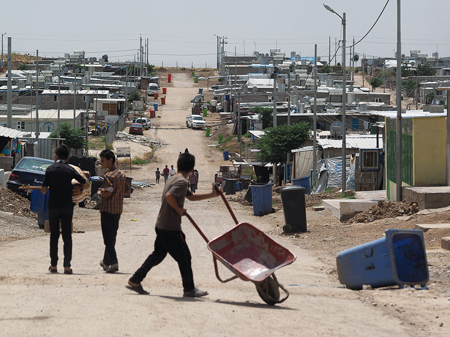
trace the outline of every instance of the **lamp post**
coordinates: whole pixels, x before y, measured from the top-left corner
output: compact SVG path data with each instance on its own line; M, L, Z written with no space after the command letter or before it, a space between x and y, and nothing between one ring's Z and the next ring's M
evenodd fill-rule
M337 15L341 19L343 28L342 58L343 77L342 82L343 87L342 92L342 193L345 194L346 184L346 57L345 53L346 45L346 13L343 13L343 16L342 16L335 12L332 8L325 4L323 4L326 9L331 12Z
M1 53L1 63L0 68L3 69L3 64L4 66L3 60L3 36L7 34L7 32L6 32L2 34L1 33L2 39L1 37L2 42Z

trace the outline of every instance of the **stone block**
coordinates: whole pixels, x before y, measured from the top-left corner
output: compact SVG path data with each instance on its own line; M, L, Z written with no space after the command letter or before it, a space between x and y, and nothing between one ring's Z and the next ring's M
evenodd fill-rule
M441 246L443 249L450 250L450 237L443 237L441 240Z
M441 223L439 224L417 224L415 225L416 229L419 229L423 231L423 232L427 232L428 230L437 229L450 229L450 224L448 223Z

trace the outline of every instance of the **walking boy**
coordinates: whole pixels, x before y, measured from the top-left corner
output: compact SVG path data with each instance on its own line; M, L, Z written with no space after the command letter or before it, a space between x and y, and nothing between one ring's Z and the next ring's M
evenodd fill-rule
M174 168L172 164L171 167L169 171L170 176L174 176L176 174L176 170Z
M185 236L181 229L181 218L187 210L183 209L185 198L191 201L202 200L218 196L214 184L212 187L212 192L193 195L188 189L188 184L186 179L193 170L195 165L195 157L191 154L184 153L179 156L177 164L178 173L170 179L168 184L164 188L162 196L162 203L159 214L157 218L155 231L157 235L154 246L154 251L128 281L127 288L141 294L149 294L142 287L141 282L152 268L162 262L168 253L177 261L181 273L184 292L184 296L191 297L198 297L208 295L207 291L202 291L194 286L194 282L191 264L191 257L190 252L185 240Z
M167 181L169 174L169 169L167 165L166 164L164 169L163 170L164 182L166 185Z
M55 163L49 166L46 170L44 180L40 191L45 194L49 188L49 196L48 208L50 231L50 250L51 264L48 270L52 273L57 273L58 251L58 244L60 233L60 221L61 225L62 236L64 244L63 248L64 252L64 274L72 274L71 264L72 254L72 223L74 204L72 201L72 178L82 184L82 190L89 188L89 184L76 170L69 166L68 162L69 158L69 150L66 145L62 144L56 148L54 157Z
M155 172L156 179L156 183L157 183L159 184L161 172L160 171L158 167L157 170Z
M118 265L118 261L115 246L120 217L123 210L123 201L124 195L130 193L130 189L126 182L126 176L121 170L116 167L115 162L115 156L113 152L109 150L103 150L100 154L100 163L103 169L109 169L105 175L104 188L100 188L98 193L101 198L100 210L101 218L101 225L105 249L103 260L100 261L100 265L106 273L113 273L119 270Z

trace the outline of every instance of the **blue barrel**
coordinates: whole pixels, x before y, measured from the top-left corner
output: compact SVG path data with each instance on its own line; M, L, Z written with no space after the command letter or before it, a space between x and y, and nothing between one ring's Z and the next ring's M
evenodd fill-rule
M383 287L397 285L401 286L418 284L424 287L429 280L428 267L424 242L423 233L421 230L411 230L389 229L385 231L385 237L380 239L357 246L339 253L336 260L339 281L351 289L361 289L363 285L369 285L373 287Z
M225 161L228 160L229 160L229 152L230 151L227 150L223 151L223 157Z
M230 99L230 95L224 95L224 100L229 101Z
M251 185L251 190L253 207L254 215L258 216L262 216L268 213L272 212L272 184L268 184L264 185Z
M306 193L304 194L310 194L310 176L305 176L303 177L291 180L294 186L300 186L305 188L306 189Z
M31 195L31 197L30 210L35 213L40 213L45 211L46 209L46 199L48 192L44 194L38 189L33 189Z
M203 92L203 88L199 88L199 94L202 94Z
M154 110L157 111L158 111L158 103L154 103L153 106L154 104Z
M243 191L243 186L242 182L236 182L236 191Z

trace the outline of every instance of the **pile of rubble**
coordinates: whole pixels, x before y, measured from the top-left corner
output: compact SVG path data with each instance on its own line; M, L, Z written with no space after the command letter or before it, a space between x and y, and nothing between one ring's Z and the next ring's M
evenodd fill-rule
M384 201L378 201L378 204L373 206L368 210L364 212L358 214L349 220L348 219L348 223L365 223L372 222L379 219L390 218L394 218L399 216L408 215L412 215L420 211L416 202L396 201L392 201L388 202Z
M21 196L13 192L6 188L0 187L0 211L11 213L18 216L22 216L32 218L36 218L36 214L30 211L30 202L28 199Z
M115 141L130 141L134 142L139 143L142 145L151 147L164 145L161 141L150 139L144 136L134 135L129 134L124 132L117 132Z

